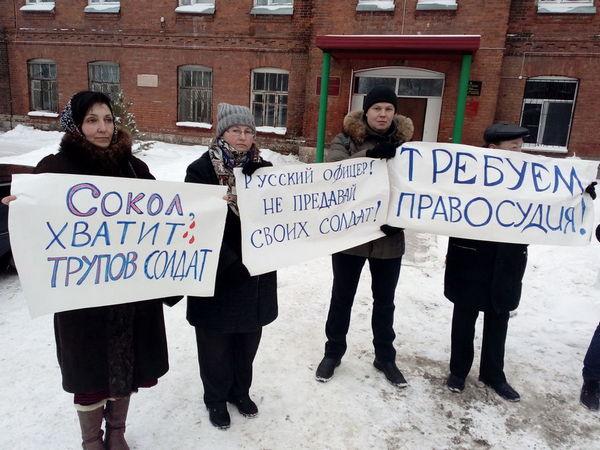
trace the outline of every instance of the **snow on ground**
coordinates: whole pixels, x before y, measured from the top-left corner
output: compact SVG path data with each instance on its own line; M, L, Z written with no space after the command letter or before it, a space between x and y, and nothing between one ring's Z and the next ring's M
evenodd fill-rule
M256 361L252 395L261 410L257 418L245 419L231 406L232 426L227 432L212 428L202 401L202 388L198 373L193 329L185 322L185 302L165 310L171 368L154 389L143 389L133 397L126 436L133 449L264 449L297 448L303 449L426 448L587 449L600 448L600 415L585 410L578 402L583 357L600 316L600 243L581 248L532 246L519 313L510 320L505 369L510 382L522 393L521 403L507 403L477 381L481 323L477 330L475 363L463 394L450 393L444 386L448 365L452 306L443 296L443 260L447 238L410 234L409 243L428 242L433 246L413 252L418 263L404 263L397 292L395 322L398 363L410 385L401 391L388 384L372 365L370 275L365 269L355 301L346 355L329 384L316 383L313 373L323 353L324 333L332 277L329 258L322 258L279 271L279 318L265 329ZM50 315L30 320L16 274L0 274L0 368L0 449L80 449L79 430L71 395L61 390ZM56 149L61 135L19 127L0 136L0 162L33 163ZM182 146L157 142L153 148L140 155L159 179L182 180L186 166L207 148L198 146ZM265 156L276 164L295 162L293 158L264 151Z

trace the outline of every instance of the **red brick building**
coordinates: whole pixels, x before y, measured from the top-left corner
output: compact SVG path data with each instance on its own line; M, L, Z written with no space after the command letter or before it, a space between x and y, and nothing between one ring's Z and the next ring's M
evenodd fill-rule
M274 148L295 150L316 145L323 60L330 58L325 142L339 132L344 114L361 105L362 97L372 84L385 83L397 90L402 111L414 119L419 140L447 142L457 140L479 146L484 128L494 120L510 120L531 128L528 146L535 152L600 158L600 143L593 130L598 127L595 112L600 101L595 91L600 89L600 20L596 11L598 0L238 0L171 0L143 1L75 0L68 2L41 0L0 0L0 92L0 125L28 122L40 127L55 125L54 117L74 91L90 88L111 92L121 89L134 104L133 110L141 131L183 142L206 142L212 135L217 103L223 101L251 106L259 126L259 139Z

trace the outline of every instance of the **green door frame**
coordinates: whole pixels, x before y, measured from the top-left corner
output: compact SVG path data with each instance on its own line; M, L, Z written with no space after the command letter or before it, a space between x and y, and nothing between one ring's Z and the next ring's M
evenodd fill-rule
M324 162L324 155L327 109L328 103L328 90L330 67L331 57L330 52L323 52L319 111L317 135L316 162ZM453 133L453 143L462 143L462 138L464 123L466 104L472 59L472 54L463 54L459 79L457 101L456 112Z
M328 90L330 67L331 55L327 52L323 52L321 79L320 100L318 120L316 157L316 162L324 162L324 153L325 139L328 98Z
M458 88L457 102L452 143L461 143L462 139L464 123L466 104L472 59L472 54L463 54L462 59Z

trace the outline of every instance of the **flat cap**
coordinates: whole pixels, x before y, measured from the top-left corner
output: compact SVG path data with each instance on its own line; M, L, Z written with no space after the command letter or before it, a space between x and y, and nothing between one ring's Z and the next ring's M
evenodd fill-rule
M496 123L488 127L485 131L483 136L486 143L495 143L520 138L529 135L529 129L513 124L504 122L499 123Z

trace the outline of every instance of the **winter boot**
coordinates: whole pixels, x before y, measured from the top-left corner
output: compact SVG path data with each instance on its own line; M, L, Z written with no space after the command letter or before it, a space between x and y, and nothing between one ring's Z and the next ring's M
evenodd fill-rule
M393 385L399 388L404 388L408 385L406 380L394 361L390 361L382 362L375 358L373 364L375 368L383 373L388 381Z
M231 420L227 408L226 403L218 403L210 406L206 405L209 412L209 419L212 425L219 429L225 430L230 427Z
M126 420L130 399L130 395L113 401L108 400L105 413L106 423L106 449L111 450L129 450L129 447L124 437L124 435L126 428Z
M589 409L593 411L598 411L600 406L600 381L585 381L581 390L580 400L582 405Z
M335 369L340 365L340 360L338 359L328 357L324 357L318 366L315 375L316 380L320 382L327 382L333 377Z
M103 432L101 428L103 417L103 406L90 411L77 411L82 435L82 446L84 450L104 450L104 445L102 440Z

